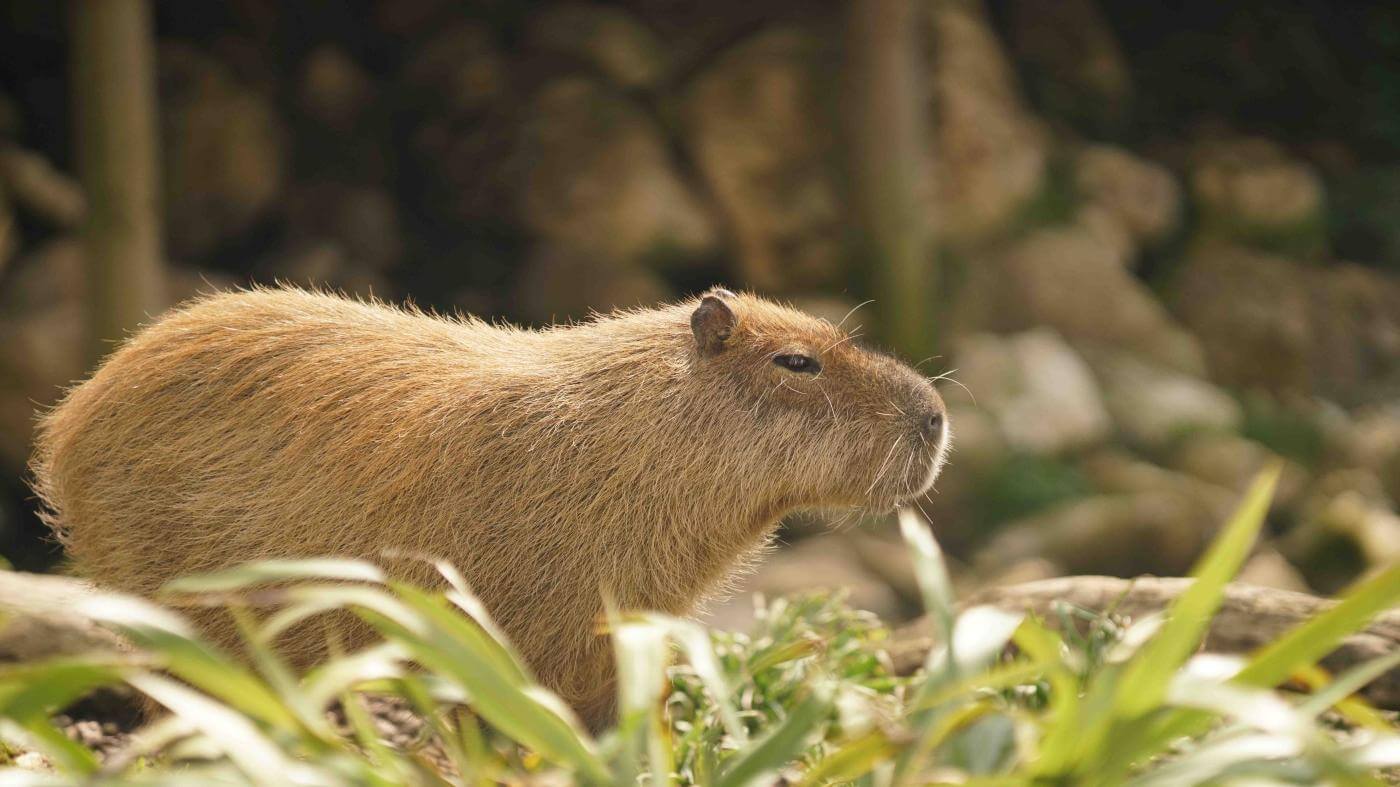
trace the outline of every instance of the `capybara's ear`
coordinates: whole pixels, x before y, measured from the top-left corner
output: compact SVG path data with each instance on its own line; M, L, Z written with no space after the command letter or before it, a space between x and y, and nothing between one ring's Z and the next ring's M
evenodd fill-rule
M699 349L702 355L713 355L721 352L732 335L736 320L734 313L722 299L712 294L706 294L691 316L691 326Z

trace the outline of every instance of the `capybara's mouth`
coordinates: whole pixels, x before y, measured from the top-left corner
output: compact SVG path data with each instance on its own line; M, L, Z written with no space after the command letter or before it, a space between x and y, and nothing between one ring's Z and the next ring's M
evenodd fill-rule
M906 481L905 492L897 496L896 505L905 503L923 496L933 489L934 483L940 474L948 453L948 431L946 427L936 446L919 445L914 448L916 455Z

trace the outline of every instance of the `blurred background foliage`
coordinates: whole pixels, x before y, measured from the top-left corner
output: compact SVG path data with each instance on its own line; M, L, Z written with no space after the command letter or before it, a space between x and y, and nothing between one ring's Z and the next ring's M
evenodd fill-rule
M1071 573L1184 573L1249 479L1275 455L1288 460L1265 540L1243 572L1249 582L1328 593L1400 551L1400 7L1390 3L1013 0L863 3L628 0L614 3L388 0L329 3L175 0L153 4L165 302L211 287L281 280L539 324L688 294L715 283L752 288L836 320L871 297L850 321L940 375L957 437L953 463L924 505L966 586ZM78 240L89 206L78 172L70 18L62 3L0 0L0 553L20 568L50 568L60 556L41 536L22 478L34 412L86 371L84 246ZM747 588L781 594L820 582L849 588L855 604L896 620L918 608L912 569L888 522L831 533L815 514L790 523L785 542ZM735 624L749 613L743 599L712 613Z

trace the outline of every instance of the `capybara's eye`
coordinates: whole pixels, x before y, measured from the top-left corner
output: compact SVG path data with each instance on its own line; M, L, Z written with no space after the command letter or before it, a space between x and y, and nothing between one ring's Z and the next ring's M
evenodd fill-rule
M798 354L781 354L774 357L774 361L777 365L794 372L815 374L821 371L820 362L809 356Z

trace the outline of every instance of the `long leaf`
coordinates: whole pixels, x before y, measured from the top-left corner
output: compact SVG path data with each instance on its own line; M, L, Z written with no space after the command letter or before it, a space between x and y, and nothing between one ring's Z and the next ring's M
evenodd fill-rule
M503 670L497 660L498 652L474 647L471 642L458 639L443 628L422 623L426 617L437 621L444 615L455 615L442 600L418 593L405 598L413 613L410 621L399 621L369 609L363 616L385 636L402 644L415 660L431 671L453 680L470 694L474 709L508 736L560 764L572 768L593 783L609 783L610 775L589 737L577 725L537 698L537 693L521 686L518 680L519 669Z
M382 570L371 563L357 560L325 558L294 560L267 560L250 563L219 571L179 578L162 586L162 593L190 594L231 591L268 583L311 579L382 583L386 580Z
M1301 624L1257 652L1236 678L1239 683L1260 686L1273 686L1287 679L1296 668L1315 662L1335 649L1344 638L1363 628L1375 615L1400 603L1400 564L1395 564L1355 585L1345 593L1337 605Z
M1243 501L1192 573L1196 581L1169 606L1164 624L1130 661L1118 695L1117 708L1120 715L1126 717L1138 716L1159 705L1166 693L1168 684L1175 672L1197 648L1204 633L1223 600L1226 585L1236 575L1250 551L1263 524L1281 469L1280 465L1273 465L1259 475L1252 484Z

